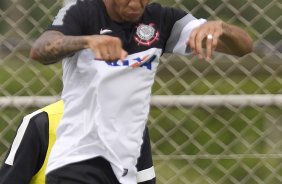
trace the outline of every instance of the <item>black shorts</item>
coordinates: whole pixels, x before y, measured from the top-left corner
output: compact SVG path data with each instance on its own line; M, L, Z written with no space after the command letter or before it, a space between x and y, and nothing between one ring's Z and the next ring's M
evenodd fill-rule
M98 158L95 158L76 163L70 164L55 170L47 174L46 179L46 184L120 184L117 179L113 171L109 162L108 161L101 157L96 157Z

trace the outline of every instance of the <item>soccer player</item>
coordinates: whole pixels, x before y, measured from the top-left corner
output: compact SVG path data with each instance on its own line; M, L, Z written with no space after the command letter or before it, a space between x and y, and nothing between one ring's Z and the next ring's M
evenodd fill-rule
M136 163L139 156L142 143L142 138L149 112L151 91L160 56L164 53L170 53L187 54L194 53L200 58L211 59L213 51L217 51L238 56L242 56L252 51L252 38L242 29L237 26L228 24L220 20L212 21L195 17L189 13L170 7L164 7L156 3L149 4L149 0L79 0L67 4L60 10L50 26L35 42L30 53L31 58L45 64L53 63L63 59L63 86L62 98L65 104L65 111L57 132L57 139L52 149L46 170L47 176L47 184L137 184L137 174Z
M24 117L19 127L12 145L0 170L0 184L45 184L45 173L46 165L51 148L56 138L56 130L62 116L64 108L63 100L54 103L32 113ZM155 174L151 155L151 151L148 131L146 128L143 138L144 141L141 150L141 155L137 162L138 175L138 183L147 184L155 184Z

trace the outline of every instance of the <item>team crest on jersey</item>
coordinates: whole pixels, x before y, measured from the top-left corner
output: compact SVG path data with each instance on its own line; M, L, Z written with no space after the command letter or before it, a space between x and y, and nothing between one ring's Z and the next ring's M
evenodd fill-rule
M149 46L156 41L159 40L159 32L154 28L154 24L152 23L148 24L150 25L140 24L137 28L136 33L135 40L138 44L139 45Z

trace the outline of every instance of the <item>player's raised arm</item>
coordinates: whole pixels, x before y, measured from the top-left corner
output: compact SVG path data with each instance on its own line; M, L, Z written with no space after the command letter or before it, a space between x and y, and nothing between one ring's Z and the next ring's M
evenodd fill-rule
M108 60L110 61L118 59L123 60L127 56L127 52L122 49L122 44L120 38L104 35L79 36L67 36L58 31L46 31L38 38L31 49L30 54L30 58L31 58L40 62L43 64L49 64L54 63L65 57L71 55L80 50L87 48L91 49L95 54L95 58L102 60Z
M237 26L228 24L222 21L209 21L194 29L191 33L190 37L187 42L188 45L194 53L198 55L199 58L204 58L209 61L214 50L225 53L233 55L242 56L251 52L252 52L252 40L250 36L242 29ZM203 52L203 48L206 48L206 53Z
M85 37L81 36L66 36L60 32L58 31L46 31L36 40L30 51L30 58L31 58L40 62L43 64L49 64L54 63L65 57L74 53L84 48L87 43Z

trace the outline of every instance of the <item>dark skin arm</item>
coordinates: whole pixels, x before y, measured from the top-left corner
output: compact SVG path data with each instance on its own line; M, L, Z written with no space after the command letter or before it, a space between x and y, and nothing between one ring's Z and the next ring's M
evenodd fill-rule
M127 52L122 49L122 44L120 39L118 38L105 35L76 36L67 36L57 31L46 31L38 38L31 49L30 54L30 58L38 61L43 64L49 64L54 63L65 57L69 56L80 50L88 48L92 50L95 54L97 60L98 59L110 61L119 59L123 60L127 56Z
M252 52L252 40L250 36L242 29L237 26L232 25L225 23L222 21L208 21L197 28L193 30L187 43L188 45L195 54L197 54L200 59L205 58L207 61L211 59L212 53L215 50L224 53L239 56L243 56L251 52ZM211 34L213 36L212 39L207 39L207 34ZM203 52L203 48L206 48L206 53Z
M30 52L30 57L44 64L49 64L54 63L65 57L71 55L80 50L87 48L91 49L95 53L96 59L110 61L119 59L122 60L127 56L127 52L123 50L121 40L118 38L105 35L77 36L67 36L57 31L46 31L35 42ZM252 52L252 40L248 34L242 29L236 26L225 23L221 21L208 21L192 31L187 44L195 54L197 54L200 59L205 58L208 62L211 58L213 50L237 56L242 56L251 52ZM207 39L207 34L210 34L214 37L211 39ZM203 52L203 48L206 48L206 53Z

